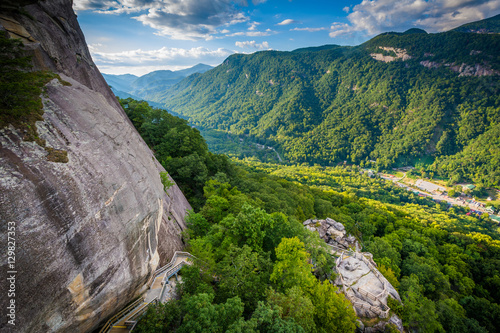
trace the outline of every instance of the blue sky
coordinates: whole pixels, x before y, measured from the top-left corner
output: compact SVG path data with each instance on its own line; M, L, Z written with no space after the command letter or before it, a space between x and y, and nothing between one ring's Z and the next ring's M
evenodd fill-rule
M202 63L216 66L233 53L249 53L267 49L286 50L328 44L357 45L382 32L391 31L404 31L415 26L430 32L445 31L466 23L490 17L500 13L500 0L310 0L74 0L74 8L95 62L102 72L110 74L132 73L139 76L158 69L176 70Z

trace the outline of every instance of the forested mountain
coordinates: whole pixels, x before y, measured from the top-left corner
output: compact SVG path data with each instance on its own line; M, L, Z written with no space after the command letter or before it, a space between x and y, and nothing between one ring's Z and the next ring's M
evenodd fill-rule
M484 33L500 33L500 13L499 15L479 21L465 24L453 30L461 32Z
M133 97L137 99L145 99L151 101L157 101L156 95L159 93L164 91L188 76L195 73L203 73L212 68L212 66L202 64L198 64L194 66L186 69L176 71L166 70L162 70L154 71L139 77L131 74L116 75L108 74L102 74L107 82L112 88L115 94L123 98Z
M103 76L108 84L108 85L112 87L112 89L120 91L126 91L130 89L133 82L139 78L140 77L130 74L113 75L111 74L103 74Z
M374 160L378 167L387 168L399 164L410 164L422 157L438 158L432 167L445 176L453 176L455 180L469 179L490 185L500 183L498 164L491 164L499 150L497 142L486 139L493 136L500 118L499 78L500 70L500 36L496 34L481 34L453 31L431 34L419 29L411 29L404 33L384 33L357 47L328 46L301 49L291 52L265 51L248 55L236 54L229 57L219 66L203 74L192 75L157 97L165 102L165 106L180 114L188 117L193 124L266 139L284 153L284 157L291 162L304 162L331 165L345 160L359 164ZM441 168L451 163L458 163L461 168ZM500 19L496 17L487 21L489 27ZM487 149L479 143L486 140L491 147Z

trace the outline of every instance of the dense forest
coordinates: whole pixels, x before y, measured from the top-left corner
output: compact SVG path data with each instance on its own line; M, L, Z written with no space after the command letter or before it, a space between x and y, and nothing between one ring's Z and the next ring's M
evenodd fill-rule
M485 217L467 216L458 208L451 208L417 196L383 181L362 176L356 166L344 166L328 169L298 165L284 169L278 165L265 165L246 160L236 164L224 156L210 153L198 130L189 126L186 121L132 99L120 100L127 114L153 151L193 204L194 210L187 218L188 229L185 235L188 250L196 256L194 266L182 268L182 282L177 289L181 299L151 307L138 325L137 332L354 332L356 325L355 314L341 293L328 281L334 279L333 261L318 236L306 230L301 224L305 219L330 217L344 224L347 230L359 239L365 251L371 252L382 273L401 294L402 304L390 299L391 313L399 314L406 329L416 332L497 332L497 320L500 316L500 236L496 226Z
M398 165L412 165L418 158L428 157L433 168L444 176L460 181L469 180L489 186L500 184L498 153L500 147L497 140L500 115L500 36L496 34L481 34L452 31L428 35L423 30L412 29L404 33L384 33L357 47L330 46L301 49L291 52L265 51L248 55L238 54L230 56L223 64L203 74L192 75L165 92L155 102L164 102L166 107L188 118L192 124L246 136L256 141L271 141L274 147L283 153L283 158L293 163L332 165L345 161L381 168L389 168ZM496 17L488 21L491 26L500 19Z

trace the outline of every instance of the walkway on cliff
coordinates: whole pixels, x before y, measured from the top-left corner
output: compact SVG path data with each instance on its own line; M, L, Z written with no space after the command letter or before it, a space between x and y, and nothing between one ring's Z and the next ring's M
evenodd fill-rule
M389 313L390 309L387 305L387 298L390 294L394 299L401 300L396 291L385 277L380 273L371 259L365 257L364 253L346 250L334 245L328 244L331 249L331 254L337 257L336 262L336 269L338 273L338 280L346 297L353 305L357 315L364 317L372 317L387 318Z
M156 270L153 276L148 283L150 286L147 292L137 300L129 305L111 318L99 332L100 333L110 332L114 333L125 332L131 332L140 318L151 304L159 302L166 302L171 298L173 289L170 285L169 281L172 276L177 277L177 274L184 265L191 265L193 256L187 252L176 251L171 259L170 263Z

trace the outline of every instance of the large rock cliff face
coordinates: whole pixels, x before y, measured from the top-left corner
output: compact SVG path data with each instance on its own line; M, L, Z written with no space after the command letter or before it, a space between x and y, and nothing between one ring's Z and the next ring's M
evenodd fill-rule
M159 176L161 167L129 121L92 61L71 5L71 0L24 1L23 14L18 11L5 11L0 14L0 30L7 30L10 36L22 39L32 55L35 68L52 70L72 85L63 85L56 79L49 83L43 96L44 120L36 123L39 136L46 141L47 147L67 151L68 163L48 162L46 150L35 143L23 141L21 133L12 127L0 129L0 202L1 276L3 282L8 270L6 253L7 241L7 221L15 224L16 252L16 312L15 327L8 324L5 312L8 301L6 283L0 282L0 332L85 332L93 330L97 325L142 292L153 271L160 265L169 260L174 251L183 248L180 233L184 227L184 214L190 206L176 185L165 194Z

